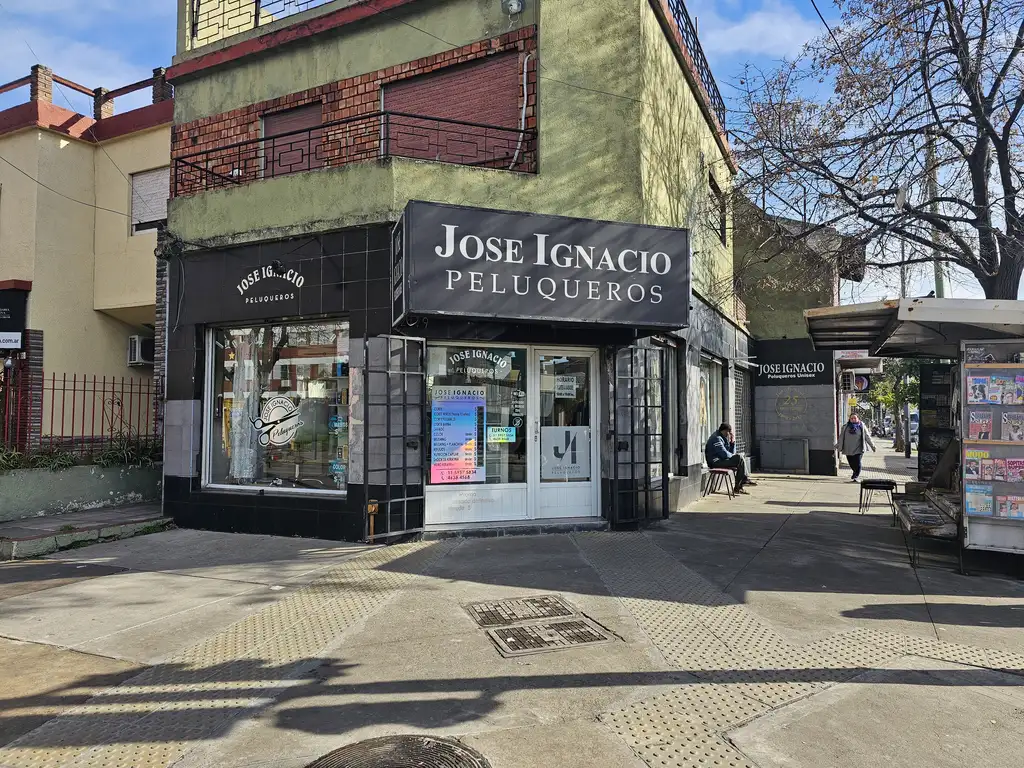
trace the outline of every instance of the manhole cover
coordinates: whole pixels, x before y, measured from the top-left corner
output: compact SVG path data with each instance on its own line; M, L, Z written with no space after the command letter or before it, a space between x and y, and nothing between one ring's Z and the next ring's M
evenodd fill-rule
M424 736L395 736L368 740L345 746L318 759L306 768L489 768L487 761L478 753L455 741Z
M588 619L580 617L572 620L550 622L523 626L508 627L488 630L487 634L494 640L502 654L508 656L517 656L567 648L611 642L612 638L606 630Z
M467 606L468 612L481 627L502 627L532 620L573 616L577 613L556 595L542 595L531 597L477 603Z

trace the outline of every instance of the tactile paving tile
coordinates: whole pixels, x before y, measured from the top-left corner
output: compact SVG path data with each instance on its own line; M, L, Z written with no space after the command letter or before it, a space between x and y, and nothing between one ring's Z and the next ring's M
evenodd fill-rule
M457 545L451 542L405 544L375 550L340 564L300 590L128 680L105 691L25 735L0 751L0 768L110 768L117 765L135 768L164 767L179 759L200 741L220 734L237 718L248 715L271 701L301 668L301 662L314 658L345 632L370 616L433 563Z
M670 743L639 746L633 748L637 755L649 765L661 768L758 768L724 740L722 736L712 731L696 726L685 726L680 731L676 740Z

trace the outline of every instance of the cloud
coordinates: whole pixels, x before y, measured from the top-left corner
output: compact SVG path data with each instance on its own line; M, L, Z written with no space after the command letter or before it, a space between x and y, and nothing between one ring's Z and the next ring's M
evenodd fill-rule
M764 0L759 7L737 18L725 18L718 13L713 5L702 7L704 3L693 3L702 11L699 15L699 34L702 45L709 55L719 57L752 56L763 56L777 58L792 56L800 52L803 45L823 32L820 22L804 17L794 5L778 0Z

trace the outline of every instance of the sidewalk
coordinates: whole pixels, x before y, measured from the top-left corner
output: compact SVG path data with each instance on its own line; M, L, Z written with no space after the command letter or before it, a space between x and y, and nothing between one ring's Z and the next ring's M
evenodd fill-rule
M0 751L0 766L135 766L300 768L334 749L370 738L410 733L456 738L498 768L659 768L666 766L849 768L960 766L994 768L1017 766L1024 749L1024 583L1006 578L960 576L945 567L910 569L901 537L884 514L857 515L857 486L841 478L765 478L744 498L716 495L649 531L440 541L315 556L325 543L282 540L177 531L87 548L44 560L49 566L128 569L5 599L0 591L0 635L56 654L66 648L133 669L80 674L23 695L0 694L0 733L22 733ZM491 618L518 611L520 620L489 635L467 607L528 596L557 596L574 616L524 622L522 616L554 601L489 606ZM190 580L246 588L237 596L163 607ZM513 649L530 639L540 645L557 642L561 648L525 655L500 654L499 642ZM25 722L41 709L47 722Z
M0 561L36 557L77 545L111 539L121 538L164 529L169 526L171 521L163 517L159 503L149 503L39 516L0 522Z

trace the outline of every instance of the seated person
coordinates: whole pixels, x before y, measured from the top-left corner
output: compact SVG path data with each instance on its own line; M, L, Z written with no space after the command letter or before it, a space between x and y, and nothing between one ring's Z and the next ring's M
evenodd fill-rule
M717 469L721 468L732 469L736 471L736 492L745 493L744 486L757 486L748 476L744 459L735 452L735 442L731 425L727 423L723 423L707 442L705 448L705 457L709 468Z

